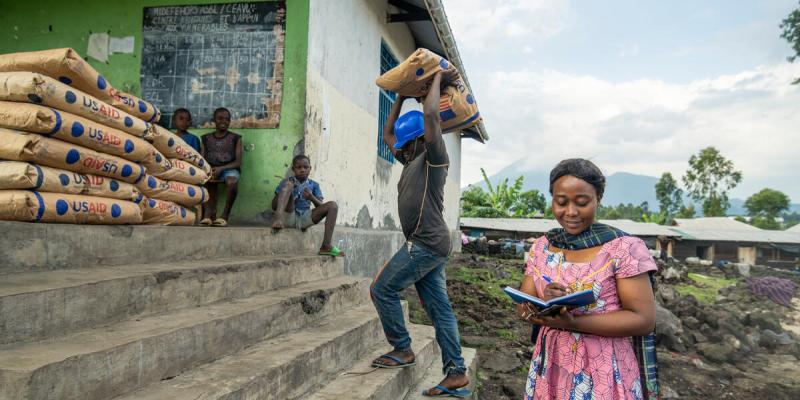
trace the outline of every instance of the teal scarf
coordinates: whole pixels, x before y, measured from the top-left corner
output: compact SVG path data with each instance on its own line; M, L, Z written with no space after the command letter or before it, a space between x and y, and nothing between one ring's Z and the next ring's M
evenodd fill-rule
M593 247L600 246L604 244L620 237L629 236L626 232L605 224L598 223L594 223L584 231L576 235L572 235L562 228L555 228L547 232L546 236L550 244L558 248L568 250L580 250Z

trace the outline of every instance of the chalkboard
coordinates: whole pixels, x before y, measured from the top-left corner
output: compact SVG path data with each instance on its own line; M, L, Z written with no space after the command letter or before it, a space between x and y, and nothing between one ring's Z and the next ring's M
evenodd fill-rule
M143 98L154 103L162 112L161 124L170 129L173 112L178 108L187 108L191 113L195 127L213 127L211 120L213 112L217 107L227 107L231 112L231 128L275 128L279 126L281 108L284 52L285 2L268 2L238 3L152 7L144 8L141 84Z

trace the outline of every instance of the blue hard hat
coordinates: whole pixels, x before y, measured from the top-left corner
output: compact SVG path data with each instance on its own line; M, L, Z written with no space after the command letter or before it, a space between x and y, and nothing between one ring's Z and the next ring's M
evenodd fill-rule
M397 141L394 145L394 148L399 150L408 142L417 138L424 134L424 120L422 112L414 110L415 111L410 111L400 116L395 123L394 130Z

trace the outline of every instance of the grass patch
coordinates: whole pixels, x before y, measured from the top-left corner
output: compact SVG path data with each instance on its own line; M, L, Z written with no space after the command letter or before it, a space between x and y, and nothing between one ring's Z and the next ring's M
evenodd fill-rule
M695 282L701 285L703 287L689 284L683 284L676 287L677 292L684 296L692 295L698 300L707 304L713 304L715 301L718 294L719 290L726 287L735 285L737 281L736 279L717 278L695 273L689 273L688 277Z
M477 288L491 298L498 301L513 304L510 298L502 292L502 287L505 286L519 287L524 277L524 275L521 269L505 268L504 271L509 275L504 278L497 278L491 269L460 267L449 271L449 279L453 279L461 281Z
M514 331L510 329L498 329L497 331L497 335L501 338L508 341L515 341L516 339L516 335Z

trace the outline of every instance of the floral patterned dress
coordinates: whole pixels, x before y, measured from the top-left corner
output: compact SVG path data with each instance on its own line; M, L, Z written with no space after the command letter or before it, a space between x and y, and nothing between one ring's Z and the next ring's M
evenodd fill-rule
M642 385L637 361L630 338L620 337L607 337L543 327L540 331L534 352L526 385L524 400L561 399L642 399ZM656 270L656 264L642 240L635 237L627 236L605 243L591 263L567 263L562 252L549 252L549 241L544 237L539 238L531 248L525 275L532 276L539 298L548 282L541 276L546 275L555 282L568 286L571 291L592 288L598 301L588 306L570 310L574 315L607 313L622 309L616 286L616 279L631 277Z

